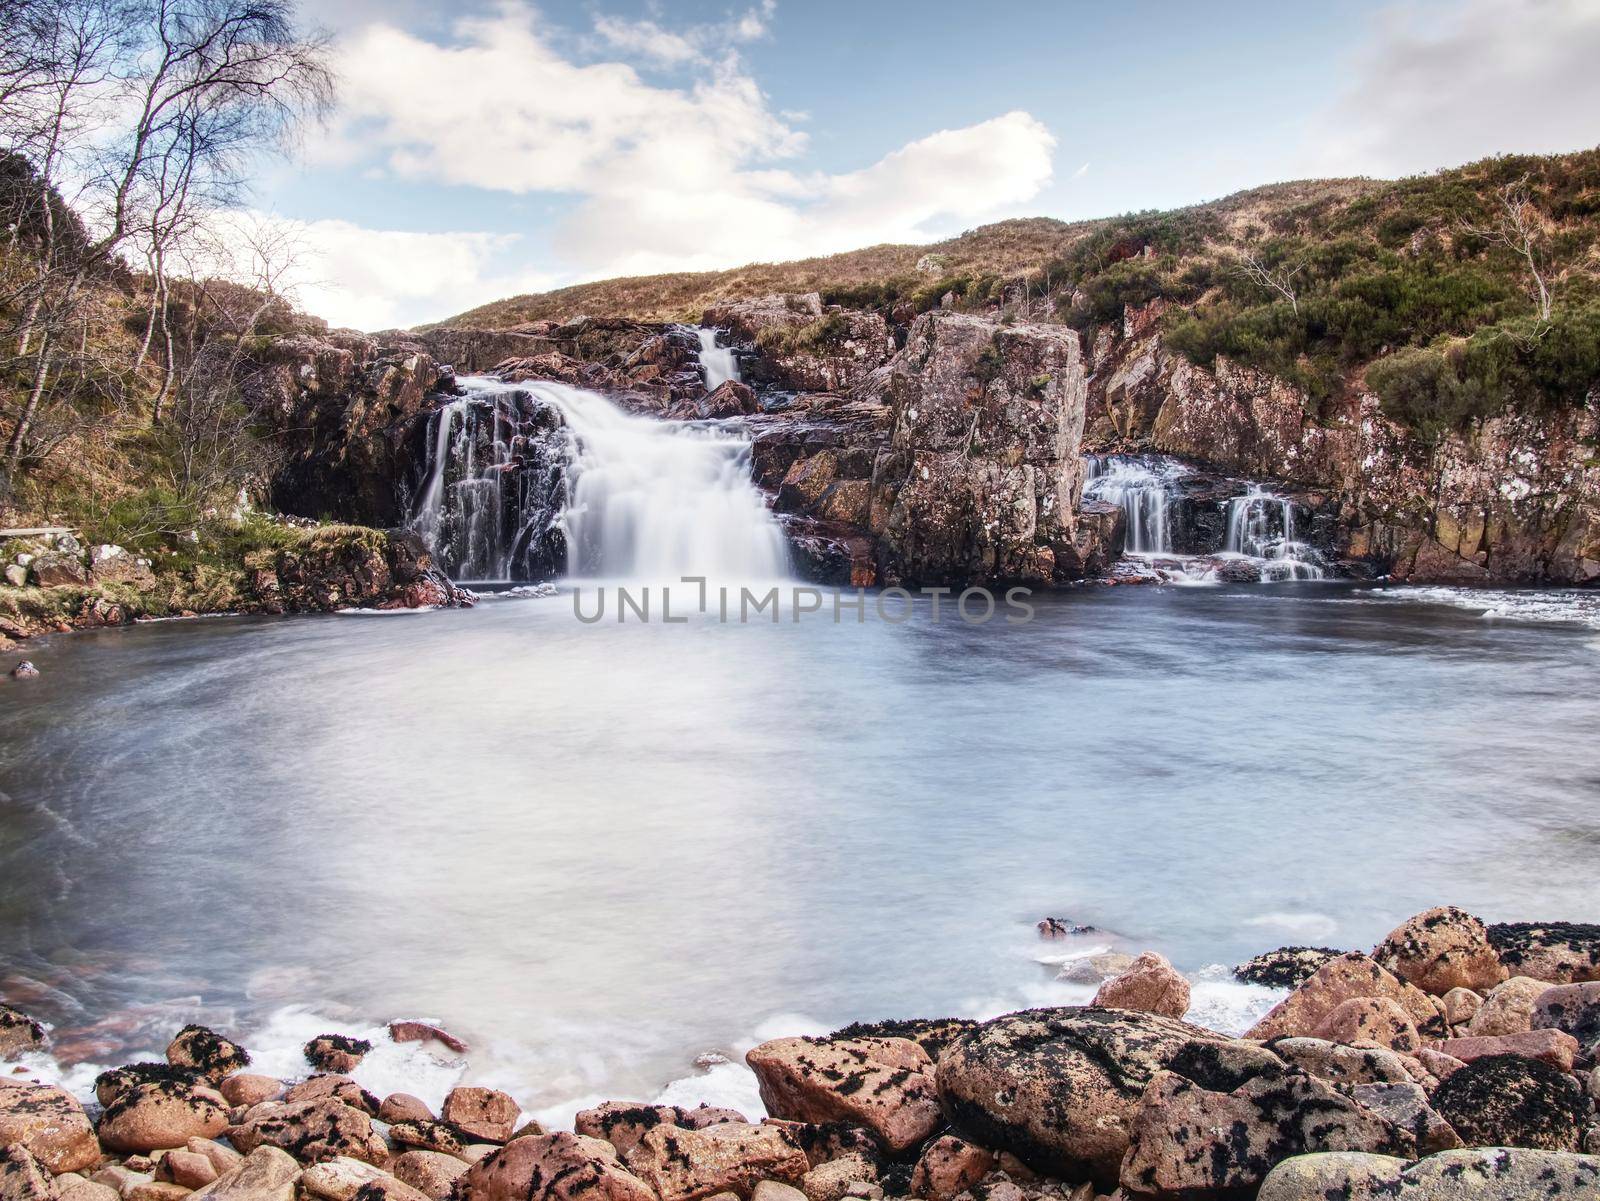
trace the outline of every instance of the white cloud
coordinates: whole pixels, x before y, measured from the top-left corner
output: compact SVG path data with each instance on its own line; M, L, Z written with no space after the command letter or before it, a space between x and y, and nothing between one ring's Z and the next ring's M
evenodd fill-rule
M356 170L374 164L398 179L522 194L558 193L577 201L550 239L560 260L543 266L567 280L646 271L721 267L847 249L887 240L923 240L1017 210L1049 183L1054 139L1046 127L1023 111L921 137L860 170L831 174L802 169L808 140L791 114L779 114L732 53L704 64L693 83L678 88L649 82L625 62L576 63L558 52L534 8L509 0L491 16L461 20L447 45L383 25L368 26L347 40L342 53L343 115L334 141L321 148L322 159ZM652 22L600 23L615 46L656 62L683 61L709 43L703 30L666 32ZM736 18L723 30L726 43L762 36L773 10L769 2ZM451 253L488 259L495 252L458 234ZM479 279L477 300L492 299ZM358 244L350 233L343 240L346 252Z
M724 58L736 45L757 41L767 36L770 30L770 22L776 11L776 0L764 0L759 6L731 16L726 23L667 29L653 19L629 19L608 15L597 15L594 21L594 32L611 48L649 63L666 67L677 67Z
M1357 63L1355 84L1316 124L1315 168L1329 173L1391 175L1430 170L1507 152L1550 153L1591 147L1600 141L1600 6L1595 0L1473 0L1449 6L1408 0L1385 9L1372 39Z

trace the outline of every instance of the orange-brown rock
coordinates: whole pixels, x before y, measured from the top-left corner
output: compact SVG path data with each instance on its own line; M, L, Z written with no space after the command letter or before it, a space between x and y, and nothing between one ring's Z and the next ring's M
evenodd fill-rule
M779 1126L726 1123L696 1130L660 1125L646 1132L625 1158L629 1171L652 1188L662 1201L694 1201L727 1191L747 1198L756 1183L764 1178L794 1183L809 1170L808 1157L791 1134Z
M442 1119L482 1142L504 1142L510 1138L521 1112L520 1105L506 1093L483 1087L463 1086L452 1089L445 1099L441 1112Z
M167 1047L166 1056L169 1063L175 1066L193 1069L217 1082L248 1067L251 1058L244 1049L215 1031L201 1025L190 1025L183 1028Z
M457 1181L453 1195L459 1201L659 1201L649 1186L625 1169L608 1143L564 1131L551 1134L518 1138L472 1165Z
M317 1074L290 1088L283 1095L283 1101L291 1104L318 1099L331 1098L358 1109L370 1116L378 1116L380 1104L377 1098L348 1076L337 1073Z
M332 1098L322 1098L290 1104L269 1104L257 1107L243 1124L228 1128L227 1136L236 1148L247 1155L264 1144L290 1151L300 1162L311 1163L343 1155L383 1167L390 1153L367 1114Z
M940 1110L931 1061L921 1046L905 1038L866 1038L850 1039L787 1038L766 1042L748 1052L745 1059L757 1076L763 1101L772 1116L808 1122L846 1121L871 1128L893 1152L904 1151L924 1141L941 1124Z
M1508 974L1488 936L1487 928L1478 918L1456 907L1436 907L1415 915L1391 932L1373 953L1374 960L1404 980L1429 993L1442 996L1454 988L1487 989L1507 978Z
M578 1134L607 1140L615 1147L619 1155L625 1156L650 1129L663 1125L695 1130L730 1122L747 1122L743 1115L731 1109L706 1106L690 1109L685 1107L623 1102L607 1102L599 1106L579 1112L575 1117L574 1128Z
M137 1153L184 1146L190 1137L215 1138L228 1128L227 1104L222 1095L209 1088L190 1086L174 1081L158 1081L138 1085L121 1093L102 1115L98 1129L99 1140L106 1148L116 1151Z
M1472 1036L1443 1040L1437 1049L1466 1064L1494 1055L1514 1054L1540 1060L1564 1072L1571 1072L1580 1050L1577 1040L1562 1031L1551 1029L1542 1029L1495 1036Z
M1540 995L1551 986L1548 982L1525 976L1513 976L1492 989L1484 999L1483 1004L1467 1023L1467 1034L1474 1036L1489 1036L1520 1033L1531 1029L1531 1019L1534 1006Z
M383 1099L376 1116L382 1121L390 1124L404 1121L431 1122L436 1120L435 1115L421 1099L410 1094L400 1093L393 1093Z
M1190 986L1188 980L1175 970L1165 957L1155 952L1146 952L1136 957L1124 971L1101 985L1093 1001L1096 1006L1154 1013L1181 1019L1187 1011L1190 1001Z
M953 1135L944 1135L927 1143L912 1174L910 1195L929 1201L951 1201L957 1194L965 1192L995 1168L997 1162L993 1152Z
M1270 1011L1245 1034L1251 1039L1267 1039L1283 1036L1313 1036L1323 1020L1340 1004L1353 998L1384 997L1397 1001L1407 1012L1420 1033L1439 1036L1444 1033L1442 1020L1427 995L1396 977L1367 956L1352 952L1329 961L1311 975L1309 979Z
M251 1106L266 1101L276 1100L284 1095L285 1087L282 1081L274 1077L248 1073L235 1073L222 1081L219 1090L231 1105Z
M47 1168L19 1143L0 1146L0 1201L58 1201L59 1193L55 1179Z
M1326 1015L1313 1033L1314 1037L1352 1046L1373 1045L1407 1053L1417 1051L1420 1042L1416 1026L1405 1009L1396 1001L1383 997L1361 997L1342 1002Z

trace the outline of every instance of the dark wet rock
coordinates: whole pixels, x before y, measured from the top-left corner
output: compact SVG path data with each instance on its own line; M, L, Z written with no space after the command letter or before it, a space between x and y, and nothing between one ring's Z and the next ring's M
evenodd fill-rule
M14 1058L23 1053L40 1049L45 1045L45 1035L42 1025L19 1010L0 1004L0 1061Z
M769 1041L748 1051L746 1061L758 1078L761 1096L770 1114L780 1118L810 1122L848 1121L871 1128L890 1149L901 1152L924 1141L940 1124L940 1107L930 1058L920 1045L905 1038L867 1038L833 1039L792 1038Z
M758 1180L771 1179L792 1183L804 1176L809 1167L808 1158L790 1133L780 1126L726 1123L695 1131L672 1126L658 1126L646 1131L624 1159L629 1170L665 1201L692 1201L726 1191L747 1197Z
M1409 1165L1402 1161L1373 1155L1310 1155L1287 1160L1268 1174L1257 1201L1584 1201L1600 1194L1600 1157L1546 1151L1498 1148L1445 1150Z
M1212 561L1216 578L1223 583L1238 584L1252 584L1262 582L1262 569L1261 564L1251 559L1239 558L1219 558Z
M946 1115L959 1134L993 1150L1009 1152L1034 1169L1076 1181L1092 1178L1106 1187L1114 1183L1128 1143L1128 1129L1146 1086L1191 1040L1216 1038L1210 1032L1180 1020L1157 1015L1082 1007L1029 1010L988 1021L954 1041L938 1062L938 1086Z
M1145 952L1134 959L1125 971L1102 984L1093 1000L1094 1005L1105 1008L1142 1011L1180 1018L1187 1012L1190 1000L1190 986L1188 980L1175 970L1165 957L1153 952Z
M1466 1063L1493 1056L1511 1054L1540 1060L1564 1072L1571 1072L1579 1053L1579 1045L1573 1037L1561 1031L1550 1028L1497 1036L1473 1036L1444 1040L1437 1046L1440 1051Z
M1289 946L1264 953L1234 968L1235 977L1244 982L1272 988L1297 988L1326 963L1344 954L1336 949L1304 946Z
M312 1039L305 1044L303 1052L307 1062L320 1071L330 1073L347 1073L353 1070L372 1049L372 1045L369 1041L341 1034L323 1034Z
M1466 1033L1473 1036L1488 1036L1521 1033L1532 1028L1532 1013L1538 998L1551 987L1550 982L1524 976L1513 976L1491 990L1468 1022Z
M917 1163L911 1181L911 1195L929 1201L948 1201L975 1185L996 1166L996 1158L990 1151L953 1135L945 1135L928 1142Z
M1489 925L1487 933L1503 964L1514 974L1560 984L1600 980L1600 924L1550 922L1546 923L1512 923Z
M317 1074L288 1089L282 1096L283 1101L290 1104L327 1098L331 1098L358 1109L370 1116L379 1116L380 1103L377 1097L348 1076L337 1073Z
M1552 987L1541 994L1534 1005L1530 1017L1530 1026L1536 1030L1554 1029L1565 1032L1576 1040L1586 1058L1594 1058L1600 1046L1600 980Z
M83 1107L65 1090L52 1086L10 1081L0 1078L0 1146L19 1143L54 1174L77 1171L94 1166L101 1158L101 1149Z
M600 1140L558 1131L552 1134L516 1139L471 1166L457 1181L452 1195L455 1201L660 1201L649 1186L625 1169L610 1145Z
M1359 997L1343 1001L1325 1016L1312 1035L1339 1044L1364 1046L1376 1045L1400 1052L1415 1052L1420 1044L1417 1028L1407 1011L1395 1001L1384 997Z
M440 1042L450 1050L462 1055L469 1050L466 1042L438 1026L425 1022L413 1020L400 1020L391 1022L388 1027L391 1039L397 1043L434 1040Z
M1349 1096L1359 1104L1411 1134L1416 1141L1418 1154L1424 1155L1461 1146L1461 1139L1447 1121L1431 1107L1426 1091L1414 1081L1355 1085L1349 1089Z
M1041 938L1053 940L1075 937L1096 933L1098 929L1091 925L1081 925L1064 918L1049 917L1039 920L1036 926Z
M0 1147L0 1201L59 1201L59 1194L53 1174L21 1143Z
M1392 931L1374 951L1373 959L1398 977L1431 994L1441 996L1454 988L1487 989L1507 978L1507 971L1489 937L1486 927L1478 918L1456 907L1444 906L1418 913Z
M229 1127L226 1100L212 1089L176 1080L157 1080L132 1085L119 1091L100 1119L97 1132L101 1143L110 1150L139 1153L184 1146L190 1137L215 1138Z
M391 1169L396 1178L416 1189L434 1201L445 1201L450 1195L457 1179L467 1171L469 1165L455 1157L436 1152L420 1150L411 1150L398 1155L391 1164Z
M1266 1039L1282 1036L1314 1036L1321 1023L1338 1005L1353 998L1384 997L1398 1002L1411 1018L1420 1033L1436 1037L1445 1034L1443 1020L1426 994L1399 979L1365 955L1353 952L1338 956L1324 964L1246 1033L1249 1038Z
M576 1133L610 1142L620 1155L625 1155L650 1130L662 1125L691 1129L699 1129L723 1123L748 1121L743 1115L730 1109L706 1106L696 1108L623 1102L607 1102L602 1105L581 1111L575 1117L574 1126Z
M1129 1150L1121 1165L1120 1184L1131 1194L1208 1196L1256 1187L1276 1164L1291 1156L1318 1151L1359 1151L1408 1157L1416 1153L1413 1135L1306 1073L1294 1072L1277 1079L1259 1077L1230 1093L1210 1092L1172 1072L1158 1073L1144 1093L1131 1125Z
M166 1053L169 1064L193 1069L217 1082L249 1066L251 1060L248 1052L215 1031L201 1025L190 1025L183 1028L168 1046Z
M950 1018L920 1018L853 1023L830 1034L829 1039L885 1038L907 1039L920 1045L932 1061L936 1061L951 1041L976 1027L979 1023L973 1019Z
M236 1148L248 1155L263 1144L281 1148L302 1162L309 1163L344 1155L381 1166L387 1162L388 1149L373 1127L371 1118L361 1111L329 1097L291 1104L272 1104L260 1107L244 1123L227 1129L227 1136Z
M16 664L10 672L11 677L19 680L36 678L41 674L36 666L29 660L23 660Z
M759 411L756 395L750 387L738 381L726 380L713 391L698 399L678 401L662 414L667 418L685 420L708 420L725 419L750 415Z
M141 1062L107 1070L96 1077L94 1084L97 1099L102 1107L110 1107L126 1092L143 1084L165 1082L185 1087L191 1087L208 1079L195 1069L175 1066L169 1063Z
M1544 1063L1514 1054L1478 1059L1451 1075L1433 1092L1432 1106L1449 1122L1467 1145L1524 1147L1560 1151L1577 1151L1590 1106L1577 1080Z
M510 1138L522 1111L520 1105L506 1093L482 1087L463 1086L452 1089L445 1099L441 1112L442 1119L480 1142L505 1142Z

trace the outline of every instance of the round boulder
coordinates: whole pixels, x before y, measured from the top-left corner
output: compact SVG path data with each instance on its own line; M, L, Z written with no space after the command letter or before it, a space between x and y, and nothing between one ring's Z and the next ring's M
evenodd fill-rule
M1351 998L1339 1004L1322 1021L1313 1033L1313 1037L1351 1046L1378 1046L1406 1053L1417 1051L1420 1042L1416 1026L1405 1009L1395 1001L1381 997Z
M251 1060L248 1052L215 1031L201 1025L190 1025L183 1028L168 1047L166 1054L169 1063L177 1067L190 1068L218 1082L250 1065Z
M321 1072L336 1074L348 1073L358 1066L366 1054L372 1050L372 1044L368 1041L340 1034L324 1034L310 1040L303 1048L306 1061Z
M1107 981L1097 991L1093 1004L1100 1007L1155 1013L1180 1019L1187 1012L1190 1001L1190 986L1188 980L1175 970L1166 958L1155 952L1145 952L1136 957L1122 973Z
M1442 996L1454 988L1487 989L1507 978L1508 974L1490 940L1484 923L1458 907L1436 907L1413 916L1394 930L1374 951L1373 958L1392 973L1428 993Z
M1146 1086L1191 1039L1214 1040L1216 1035L1178 1019L1147 1013L1089 1007L1026 1010L989 1021L954 1041L938 1062L937 1081L945 1115L956 1129L983 1147L1014 1154L1031 1168L1075 1181L1091 1179L1108 1189L1116 1184L1121 1160L1128 1149L1130 1123Z
M1533 1007L1530 1018L1531 1028L1560 1030L1576 1039L1584 1054L1592 1056L1600 1042L1600 982L1585 982L1551 987L1540 994Z
M191 1137L216 1138L228 1128L228 1111L225 1099L213 1090L176 1081L153 1081L136 1085L121 1092L105 1110L97 1129L101 1143L111 1150L128 1153L146 1153L157 1150L183 1147Z
M1492 1036L1523 1033L1531 1029L1531 1017L1534 1005L1542 993L1551 987L1548 982L1525 976L1513 976L1495 987L1484 999L1483 1004L1467 1023L1467 1033L1473 1036Z
M1576 1079L1542 1062L1517 1055L1498 1055L1476 1060L1455 1072L1438 1086L1431 1099L1433 1107L1453 1127L1466 1145L1534 1148L1555 1151L1578 1151L1588 1113L1589 1103Z

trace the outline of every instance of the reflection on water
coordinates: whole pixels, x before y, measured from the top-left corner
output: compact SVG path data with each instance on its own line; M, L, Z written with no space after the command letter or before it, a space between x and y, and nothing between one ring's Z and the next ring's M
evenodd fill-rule
M779 1013L820 1021L976 1011L1041 999L1032 921L1051 913L1119 932L1193 971L1293 940L1366 947L1413 910L1458 902L1493 920L1600 917L1590 869L1600 827L1593 767L1582 758L1600 715L1592 631L1480 619L1475 612L1335 587L1273 589L1101 589L1039 599L1032 624L580 625L566 598L488 600L473 612L173 623L62 638L30 652L44 675L0 694L0 991L76 1033L86 1057L118 1042L154 1048L191 1009L257 1020L291 1000L364 1021L429 1014L522 1068L525 1096L649 1095L705 1048L730 1047ZM114 1012L116 1028L84 1029Z

